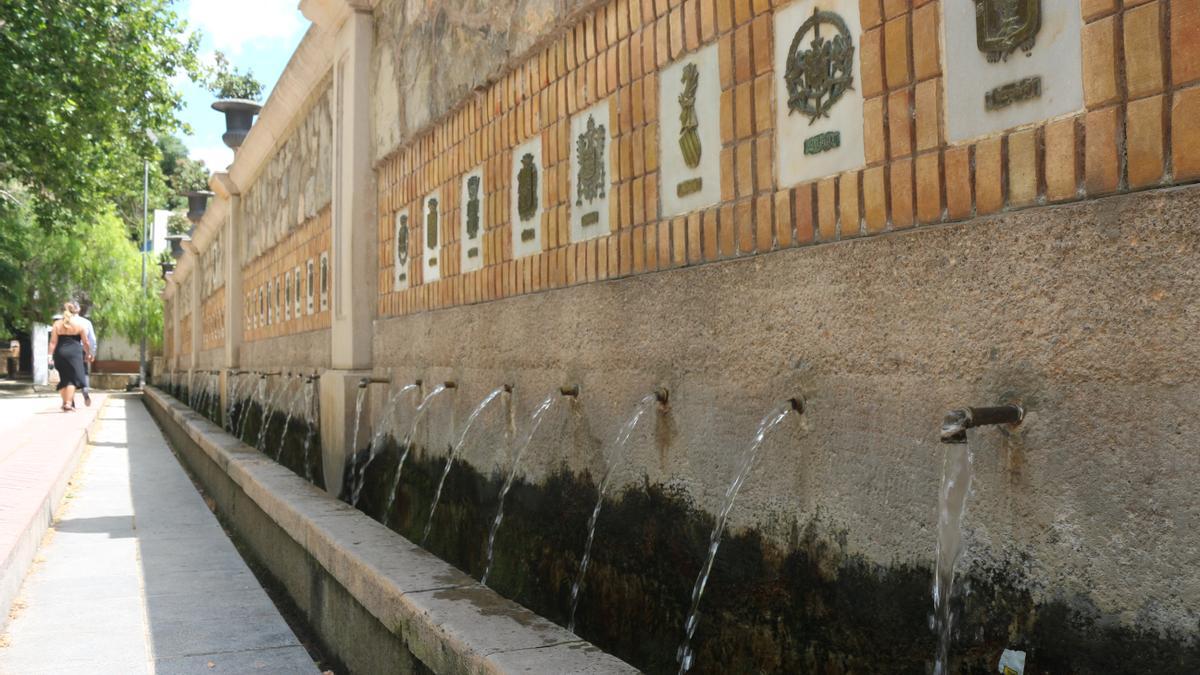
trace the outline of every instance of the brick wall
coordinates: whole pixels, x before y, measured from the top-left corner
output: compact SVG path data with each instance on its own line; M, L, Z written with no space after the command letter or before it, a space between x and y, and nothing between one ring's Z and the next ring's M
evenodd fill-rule
M780 186L775 167L774 39L773 13L784 0L615 0L602 6L380 163L378 175L380 316L392 316L616 277L986 215L1000 211L1192 181L1200 176L1200 86L1200 0L1082 1L1084 112L958 145L945 143L939 0L861 0L862 35L860 45L865 167L797 186ZM721 203L675 218L660 217L658 71L684 54L716 42L720 56ZM608 235L584 242L568 241L570 116L606 99L609 105L613 191ZM515 146L539 134L543 144L542 253L514 260L510 245L511 154ZM459 186L464 173L483 165L484 269L463 274L458 269ZM421 199L436 189L442 198L440 280L421 283ZM409 289L393 290L393 231L396 214L407 207L411 217Z
M170 359L175 356L174 331L174 302L164 300L163 313L163 353L166 359Z
M331 267L328 272L328 285L322 299L321 280L322 259L329 265L331 212L327 205L300 226L294 229L263 254L243 267L244 315L244 338L247 342L330 328L329 300L333 277ZM308 302L309 284L308 266L312 264L312 304ZM291 280L291 302L287 302L289 276ZM297 312L297 293L299 293L299 306Z

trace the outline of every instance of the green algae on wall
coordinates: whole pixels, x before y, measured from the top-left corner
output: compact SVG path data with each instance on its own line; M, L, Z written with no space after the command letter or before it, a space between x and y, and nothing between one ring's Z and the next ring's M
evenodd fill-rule
M696 654L693 673L927 673L936 642L929 625L932 573L929 565L904 562L879 565L847 551L845 533L818 518L795 530L786 547L772 543L758 530L726 533L701 605L701 619L693 642ZM703 559L714 520L677 489L644 483L606 500L598 525L592 561L581 595L577 623L578 635L649 673L673 673L692 587ZM1016 564L969 573L955 603L960 623L952 649L954 673L992 673L1004 648L1027 651L1027 673L1200 673L1200 648L1186 636L1145 634L1099 614L1080 597L1036 603ZM537 485L518 479L508 497L488 586L549 619L567 625L571 590L586 537L587 522L598 492L593 478L561 469ZM483 474L466 462L456 462L447 479L426 548L479 579L486 562L486 542L504 476ZM416 449L407 457L388 526L419 543L445 459ZM394 477L399 447L388 438L369 470L358 508L379 520Z

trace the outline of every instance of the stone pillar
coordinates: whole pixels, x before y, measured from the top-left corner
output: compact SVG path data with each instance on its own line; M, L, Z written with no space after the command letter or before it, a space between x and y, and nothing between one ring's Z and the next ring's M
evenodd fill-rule
M203 330L200 286L201 282L202 271L200 251L189 242L185 245L188 253L193 259L188 271L189 276L185 283L184 291L190 295L189 304L191 308L191 334L183 338L190 340L191 350L186 364L190 374L199 366L199 353L201 349Z
M170 369L174 375L179 369L181 363L179 358L181 333L180 328L179 295L181 291L178 283L173 280L169 281L171 291L172 313L171 319L172 323L170 329L172 332L172 352L170 362Z
M213 173L210 183L218 197L228 200L227 217L222 225L223 267L220 272L223 276L225 293L224 306L224 348L219 386L222 411L229 409L229 371L240 366L240 351L244 336L244 304L242 280L243 253L240 191L227 172Z
M358 381L369 372L372 364L372 333L375 314L378 259L375 220L375 181L371 153L370 116L371 59L374 31L370 3L358 0L305 0L300 9L321 28L336 35L333 71L333 171L331 259L333 286L331 290L331 369L321 375L319 394L320 423L326 490L336 495L340 489L345 459L358 444L352 439Z

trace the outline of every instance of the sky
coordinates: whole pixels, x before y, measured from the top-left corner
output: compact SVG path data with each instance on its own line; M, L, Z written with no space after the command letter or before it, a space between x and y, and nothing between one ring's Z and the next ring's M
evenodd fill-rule
M189 28L201 32L200 57L203 62L212 65L215 51L223 51L238 71L250 70L264 86L264 103L310 23L297 9L300 0L178 0L174 6L176 12L187 21ZM176 85L183 94L184 107L179 117L192 127L193 134L182 137L192 159L204 160L210 171L223 170L233 161L233 152L222 143L221 136L225 130L223 115L210 107L215 98L206 90L184 77L176 80Z

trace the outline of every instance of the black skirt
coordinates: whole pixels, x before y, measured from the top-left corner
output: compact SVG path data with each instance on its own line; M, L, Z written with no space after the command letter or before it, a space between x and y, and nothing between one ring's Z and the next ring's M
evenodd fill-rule
M59 335L54 355L54 364L59 374L58 390L71 385L82 389L84 382L84 355L81 335Z

